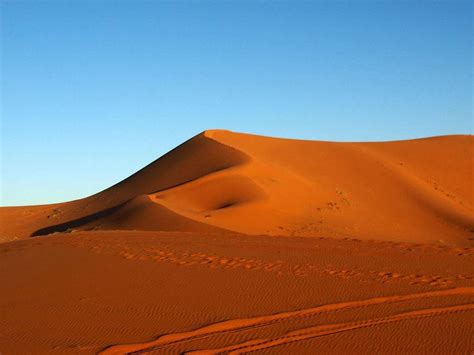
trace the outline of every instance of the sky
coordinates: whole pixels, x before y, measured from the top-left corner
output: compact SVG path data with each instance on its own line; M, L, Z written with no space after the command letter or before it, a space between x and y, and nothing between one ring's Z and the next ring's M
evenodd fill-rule
M372 141L401 139L450 134L473 134L472 37L473 6L470 1L109 1L13 1L1 0L1 183L0 206L52 203L85 197L115 184L203 130L215 128L280 137L340 141Z

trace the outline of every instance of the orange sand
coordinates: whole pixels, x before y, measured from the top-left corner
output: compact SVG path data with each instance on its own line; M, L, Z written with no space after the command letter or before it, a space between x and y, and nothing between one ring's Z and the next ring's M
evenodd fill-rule
M44 206L6 207L0 209L0 286L0 354L85 353L118 354L128 352L175 354L260 353L298 354L303 353L468 353L474 349L474 138L470 136L450 136L381 143L340 143L279 139L215 130L196 136L123 181L95 195L80 200Z

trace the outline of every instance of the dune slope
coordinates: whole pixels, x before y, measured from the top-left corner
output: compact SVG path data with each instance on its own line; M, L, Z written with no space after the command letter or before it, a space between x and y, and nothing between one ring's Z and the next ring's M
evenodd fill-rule
M79 229L123 230L226 231L254 234L316 237L321 236L401 241L467 246L474 246L474 138L470 136L448 136L414 140L377 143L341 143L282 139L243 134L220 130L212 130L201 133L123 181L97 194L81 200L46 206L9 207L0 209L1 219L10 222L1 224L0 235L3 241Z

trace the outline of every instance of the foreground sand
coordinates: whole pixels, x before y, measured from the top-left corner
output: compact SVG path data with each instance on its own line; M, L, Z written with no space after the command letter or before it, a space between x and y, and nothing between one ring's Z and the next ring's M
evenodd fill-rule
M277 139L222 131L207 131L191 139L127 179L99 193L80 200L50 205L0 208L0 354L53 354L76 353L237 354L246 352L272 354L357 353L468 354L474 350L474 144L473 136L451 136L407 141L376 143L334 143Z
M138 351L149 353L175 354L200 350L228 353L256 352L289 354L298 353L468 353L473 349L474 283L472 269L474 254L473 248L457 248L405 243L360 241L347 239L250 236L227 234L195 233L104 231L100 232L77 232L0 244L2 292L0 307L0 348L3 354L72 353L96 353L115 354Z

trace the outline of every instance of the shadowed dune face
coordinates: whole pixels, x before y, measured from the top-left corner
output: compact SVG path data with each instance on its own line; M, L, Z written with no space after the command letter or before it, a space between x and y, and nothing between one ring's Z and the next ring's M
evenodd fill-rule
M209 139L202 133L184 143L128 178L95 196L98 199L108 199L114 202L133 198L139 195L154 193L187 183L212 173L224 170L243 164L249 160L249 157L243 152Z
M74 229L107 228L115 229L164 230L180 230L184 229L189 231L200 230L220 230L210 225L203 226L198 222L179 216L163 207L150 203L147 195L178 186L215 172L222 171L246 162L249 158L244 153L206 138L204 134L200 134L189 140L121 182L95 195L79 200L59 204L40 206L10 207L0 208L0 242L17 239L21 239L30 235L42 235Z
M472 136L450 136L416 140L376 143L340 143L279 139L216 130L205 132L191 139L123 181L91 197L62 204L0 209L1 218L14 221L2 224L0 234L4 240L64 231L70 229L102 229L188 231L219 231L228 230L241 233L316 237L321 236L420 242L467 246L474 245L474 140Z
M165 207L151 201L149 197L145 195L141 195L127 202L91 215L61 224L40 229L33 233L33 236L38 236L45 235L57 232L70 232L75 229L90 230L106 229L107 230L139 230L146 231L150 230L169 231L185 231L206 232L226 232L219 228L186 218L169 210Z

